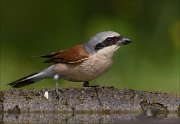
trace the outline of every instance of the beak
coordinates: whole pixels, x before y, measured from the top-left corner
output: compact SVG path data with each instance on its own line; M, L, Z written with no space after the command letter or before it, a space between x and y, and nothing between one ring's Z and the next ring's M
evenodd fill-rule
M122 36L118 42L118 44L119 46L126 45L130 43L132 43L132 41L130 39L123 37Z

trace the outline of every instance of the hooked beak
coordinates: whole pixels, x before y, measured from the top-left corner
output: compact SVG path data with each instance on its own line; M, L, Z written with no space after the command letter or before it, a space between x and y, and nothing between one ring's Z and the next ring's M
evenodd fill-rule
M130 39L123 37L122 36L118 42L118 44L119 46L126 45L130 43L132 43L132 41Z

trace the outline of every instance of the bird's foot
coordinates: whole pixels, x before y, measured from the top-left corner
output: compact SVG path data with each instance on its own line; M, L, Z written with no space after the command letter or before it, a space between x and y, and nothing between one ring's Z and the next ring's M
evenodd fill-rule
M54 88L54 92L57 97L59 93L60 88L59 90L59 85L60 84L56 83Z
M99 87L99 85L96 85L90 86L88 81L86 81L83 83L83 87Z
M54 92L57 96L59 92L59 88L57 87L54 88Z
M60 95L60 87L59 89L58 85L56 85L53 91L55 92L53 93L56 100L59 100L59 95L60 97L59 93Z

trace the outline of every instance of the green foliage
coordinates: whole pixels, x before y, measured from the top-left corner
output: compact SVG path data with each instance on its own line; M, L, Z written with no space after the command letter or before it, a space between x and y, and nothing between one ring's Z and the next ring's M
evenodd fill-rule
M60 1L56 0L35 1L29 0L22 1L16 0L12 1L8 0L2 0L1 5L1 43L0 50L1 54L0 71L1 71L0 75L1 89L8 89L7 83L42 69L48 65L41 63L43 61L36 58L30 57L32 56L45 54L68 48L74 45L88 41L89 38L100 31L111 30L119 32L120 34L129 38L133 41L133 44L120 48L116 55L114 57L114 65L110 71L96 80L92 81L92 85L96 83L102 85L112 85L119 88L131 88L143 90L155 90L162 91L179 92L179 46L180 22L179 13L180 5L178 0L165 0L157 1L135 0L126 1L122 0L102 1L80 1L64 0ZM27 87L30 88L53 87L55 83L51 80L47 80ZM81 87L80 83L71 83L60 80L60 87Z

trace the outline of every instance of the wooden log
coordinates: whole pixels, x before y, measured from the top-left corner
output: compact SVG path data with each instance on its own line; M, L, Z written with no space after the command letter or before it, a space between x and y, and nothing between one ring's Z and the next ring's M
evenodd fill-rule
M179 94L169 93L154 92L140 91L128 89L123 89L123 90L111 87L95 87L93 88L90 87L86 88L77 89L79 88L60 89L56 95L53 90L45 89L36 90L34 89L29 90L21 89L13 89L6 91L0 91L0 110L3 115L2 119L8 117L12 114L17 114L22 116L26 115L29 117L31 116L26 113L41 113L46 114L43 116L48 116L46 119L49 117L49 112L58 113L57 115L65 114L69 115L88 114L115 115L129 113L136 115L131 118L137 117L141 113L142 114L148 116L161 116L166 117L179 118L180 108L180 100ZM48 92L48 98L43 95ZM36 117L31 119L34 119L40 116L34 116Z

